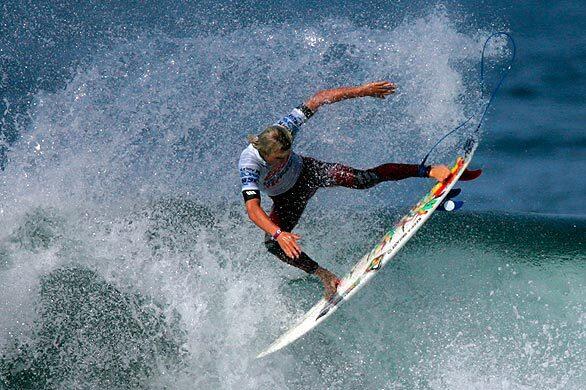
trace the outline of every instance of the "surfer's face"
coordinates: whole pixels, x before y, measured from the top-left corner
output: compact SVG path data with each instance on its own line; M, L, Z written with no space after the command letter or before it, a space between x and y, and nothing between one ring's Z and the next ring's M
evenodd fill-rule
M284 164L289 158L291 151L290 149L285 151L274 153L266 157L265 159L269 165L274 166L278 166Z

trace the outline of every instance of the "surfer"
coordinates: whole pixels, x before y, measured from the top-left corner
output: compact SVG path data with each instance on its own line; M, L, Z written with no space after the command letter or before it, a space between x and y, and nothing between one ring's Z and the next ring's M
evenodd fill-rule
M400 180L411 177L430 177L442 182L451 174L449 169L446 165L424 166L409 164L388 163L370 169L362 170L336 163L323 162L310 157L300 156L292 151L292 143L301 125L307 121L321 106L349 99L361 97L373 97L383 99L396 91L396 85L387 81L379 81L358 86L338 88L320 91L283 118L257 135L248 135L249 145L241 154L238 166L240 174L245 205L249 218L265 232L265 245L269 252L285 262L319 278L324 285L326 299L335 293L340 280L331 272L320 266L303 251L298 241L302 237L292 232L310 199L318 189L339 186L357 189L366 189L385 181ZM261 206L260 190L267 194L273 201L272 208L268 216Z

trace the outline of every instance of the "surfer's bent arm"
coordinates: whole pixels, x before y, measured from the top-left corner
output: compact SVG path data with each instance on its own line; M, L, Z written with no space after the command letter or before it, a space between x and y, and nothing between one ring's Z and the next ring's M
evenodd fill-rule
M386 96L395 92L396 88L395 84L387 81L381 81L377 82L369 83L358 86L344 87L319 91L303 104L313 112L317 111L320 106L337 102L348 99L371 96L384 99Z
M279 226L272 222L267 214L262 208L260 202L260 198L253 198L246 200L245 206L247 213L251 221L268 234L272 236L279 244L288 257L297 258L301 255L301 249L298 243L295 241L301 237L296 234L279 230Z
M272 222L266 213L261 206L260 198L254 198L246 201L245 205L247 213L251 221L268 234L272 236L279 228L274 222Z

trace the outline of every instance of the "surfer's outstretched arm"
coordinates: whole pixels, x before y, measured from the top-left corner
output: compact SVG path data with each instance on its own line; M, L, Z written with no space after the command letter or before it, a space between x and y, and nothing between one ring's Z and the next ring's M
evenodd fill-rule
M394 93L396 89L396 85L388 81L377 81L379 82L367 83L359 86L343 87L319 91L303 104L309 109L314 112L322 105L329 104L348 99L371 96L383 99L388 95Z

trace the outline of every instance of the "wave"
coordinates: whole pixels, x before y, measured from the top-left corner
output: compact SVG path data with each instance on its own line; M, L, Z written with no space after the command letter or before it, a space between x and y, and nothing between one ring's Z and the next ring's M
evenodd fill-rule
M5 169L0 178L0 351L0 388L310 388L314 387L419 388L581 388L584 285L584 218L507 214L437 214L378 277L322 327L271 359L256 361L254 356L315 302L322 292L318 283L266 254L259 229L248 223L239 199L236 160L246 136L284 113L316 88L388 77L402 85L391 106L372 99L333 107L313 119L299 139L298 150L325 160L340 161L362 167L392 160L412 161L450 127L479 106L481 93L475 81L477 55L487 33L461 33L457 22L437 7L425 16L371 26L343 17L309 19L300 24L284 22L252 23L179 35L152 30L105 44L55 82L61 87L33 91L18 141L11 140ZM404 210L377 208L381 204L405 204L423 185L403 182L382 185L368 192L343 192L347 207L340 207L341 189L318 193L299 226L305 249L321 263L342 275ZM438 160L448 155L459 140L453 138L438 152Z
M80 223L54 210L37 209L21 220L0 243L4 266L0 272L3 287L27 296L31 311L25 321L30 327L23 330L19 320L3 318L1 326L13 336L3 339L3 356L0 362L0 375L6 388L52 388L84 383L86 387L149 388L198 386L228 388L304 388L316 383L340 387L495 388L507 383L513 388L580 387L581 347L584 293L586 221L582 218L534 215L456 213L437 213L377 278L323 326L271 359L254 360L254 356L321 295L319 283L266 254L256 228L241 225L245 219L239 203L218 208L170 198L142 206L115 220ZM344 210L345 222L340 225L338 213L311 211L301 226L305 249L322 263L340 274L346 271L400 213L391 209L366 212ZM36 282L25 276L35 269ZM9 313L10 305L3 305L2 313Z

